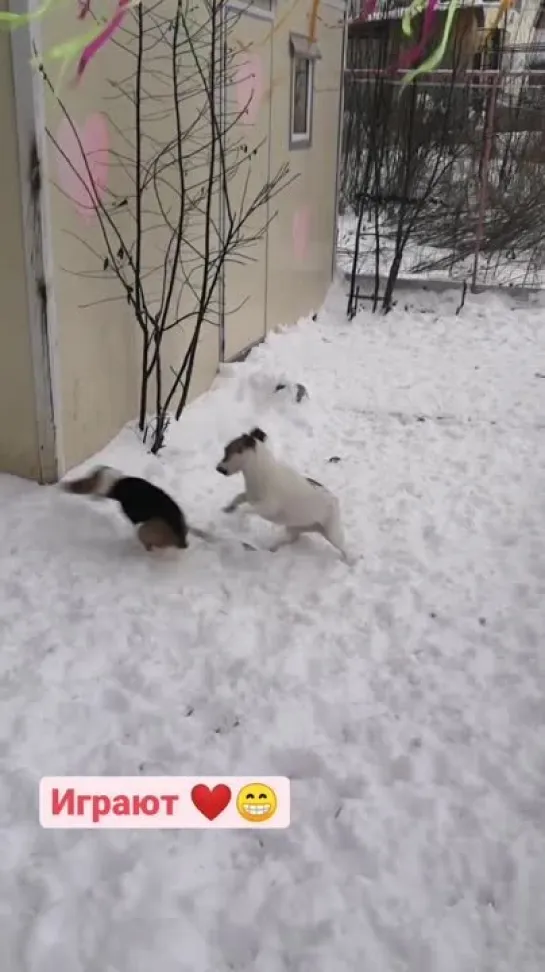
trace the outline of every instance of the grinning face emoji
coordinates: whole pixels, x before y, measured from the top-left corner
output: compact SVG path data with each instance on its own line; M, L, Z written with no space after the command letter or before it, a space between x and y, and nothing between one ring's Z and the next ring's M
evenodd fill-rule
M254 823L263 822L270 819L275 814L277 807L277 801L275 792L268 786L264 784L255 782L243 787L238 794L236 803L237 809L241 817L247 821Z

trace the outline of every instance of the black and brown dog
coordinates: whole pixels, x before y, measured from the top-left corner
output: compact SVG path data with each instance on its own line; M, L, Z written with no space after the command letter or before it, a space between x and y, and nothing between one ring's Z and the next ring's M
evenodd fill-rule
M209 539L208 535L201 531L188 527L184 514L176 502L160 488L139 477L127 476L107 466L100 466L83 478L62 483L61 487L64 491L74 494L108 498L118 502L127 518L138 528L137 533L138 538L147 551L163 548L175 548L184 549L188 547L188 533L192 533L204 539Z

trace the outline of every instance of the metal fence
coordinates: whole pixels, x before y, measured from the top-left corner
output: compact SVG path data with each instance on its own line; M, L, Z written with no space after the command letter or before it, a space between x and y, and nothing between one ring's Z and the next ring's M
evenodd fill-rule
M399 25L388 22L362 39L350 38L345 83L339 252L343 268L352 272L351 302L360 275L375 279L374 302L389 307L396 281L403 276L463 282L475 289L483 285L530 288L545 285L545 56L538 44L496 47L496 63L490 66L490 49L485 59L452 58L451 64L408 85L402 85L404 70L395 67L399 49Z

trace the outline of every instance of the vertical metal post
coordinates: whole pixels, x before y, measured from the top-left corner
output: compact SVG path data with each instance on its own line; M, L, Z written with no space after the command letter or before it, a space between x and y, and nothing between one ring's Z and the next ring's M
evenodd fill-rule
M488 199L488 176L489 164L494 133L494 123L499 77L499 72L494 75L489 94L485 124L481 162L479 197L479 206L475 249L471 282L471 290L475 294L478 271L479 259L484 233L484 224Z

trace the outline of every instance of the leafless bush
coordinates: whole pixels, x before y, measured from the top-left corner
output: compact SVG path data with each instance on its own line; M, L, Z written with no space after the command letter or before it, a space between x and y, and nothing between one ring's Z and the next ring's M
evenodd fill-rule
M275 214L268 206L292 179L285 164L265 183L251 190L251 175L257 153L266 150L263 145L249 147L237 125L247 107L239 108L234 95L235 74L245 57L233 51L228 42L240 13L233 12L223 0L205 0L197 5L190 0L157 0L151 4L140 4L133 10L128 26L111 42L130 66L126 78L109 81L109 122L117 137L117 150L111 152L123 188L100 201L89 165L86 175L96 197L92 201L100 227L102 249L93 249L87 238L79 237L78 242L94 259L94 269L70 269L74 274L116 279L122 299L127 301L141 336L141 364L139 428L150 440L153 453L161 449L171 413L179 419L187 401L203 325L218 323L228 313L223 288L224 271L230 263L252 260L252 247L262 238ZM187 347L176 368L164 368L165 339L175 329L183 329ZM56 94L43 68L42 73L79 143L78 132L66 103ZM58 152L63 151L52 131L48 133Z
M417 248L421 255L411 265L411 273L454 272L475 282L478 274L497 278L501 269L517 270L521 282L528 283L543 263L545 235L545 124L542 110L545 98L526 85L526 78L482 67L477 71L462 45L451 51L446 67L403 87L399 70L399 22L386 20L368 32L364 42L353 45L345 80L345 102L341 196L343 208L355 216L348 315L354 315L358 301L358 275L363 265L368 275L374 267L373 308L390 309L404 254ZM386 281L381 295L381 279Z

